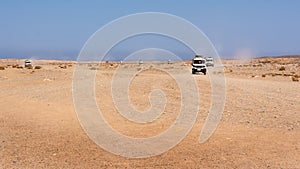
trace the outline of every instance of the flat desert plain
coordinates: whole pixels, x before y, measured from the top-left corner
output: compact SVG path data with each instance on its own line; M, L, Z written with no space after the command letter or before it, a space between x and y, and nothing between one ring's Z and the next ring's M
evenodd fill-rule
M176 146L163 154L153 157L137 159L127 158L110 153L98 146L89 138L80 125L73 103L72 92L72 85L75 62L67 61L49 61L33 60L33 69L22 68L24 60L4 59L0 60L0 150L0 168L300 168L300 84L299 80L300 70L300 57L284 57L280 58L262 58L243 60L223 60L226 82L226 101L223 114L218 127L210 139L201 145L198 141L201 129L208 114L211 102L211 84L209 75L192 75L198 87L200 98L199 103L200 107L196 121L188 135ZM122 64L140 72L133 77L129 89L129 96L132 106L141 112L150 108L149 95L153 89L159 89L164 92L167 100L164 110L160 117L151 123L145 124L134 123L119 115L114 105L111 93L111 82L114 74L120 63L83 64L87 71L97 70L95 81L96 100L103 115L112 128L126 136L142 138L156 135L167 129L172 125L180 110L181 100L180 89L175 80L166 73L154 67L160 67L177 71L179 75L183 68L190 67L189 62L175 62L171 64L166 63ZM219 73L213 68L209 68L212 73Z

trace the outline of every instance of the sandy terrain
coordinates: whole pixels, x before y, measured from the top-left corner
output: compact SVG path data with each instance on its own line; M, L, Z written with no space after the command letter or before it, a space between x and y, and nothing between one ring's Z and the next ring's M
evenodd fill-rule
M17 68L14 64L22 65L24 60L0 59L0 67L5 70L0 70L0 134L0 168L300 168L300 83L297 79L300 74L300 57L294 58L266 58L243 61L239 60L224 60L226 76L226 100L225 109L219 127L211 138L203 144L198 143L199 135L210 106L210 81L208 75L194 75L198 85L201 98L200 103L201 108L196 123L186 138L174 148L159 156L141 159L129 159L109 153L96 145L85 133L82 129L75 113L72 96L72 80L74 63L70 62L48 61L34 61L34 65L40 65L42 69L33 69ZM99 69L97 74L95 91L99 108L104 112L104 116L113 128L126 135L136 137L147 137L155 135L168 128L173 122L180 108L180 91L174 80L165 73L155 69L148 69L152 64L133 64L127 65L143 71L133 78L129 91L129 96L135 108L142 111L149 108L148 94L155 88L159 88L166 93L168 101L164 112L160 118L148 125L135 124L118 115L113 105L110 90L110 85L113 74L118 65L114 63L102 64L101 70L97 65L88 64L85 69ZM180 73L184 63L176 63L172 64L158 64L158 66L174 69Z

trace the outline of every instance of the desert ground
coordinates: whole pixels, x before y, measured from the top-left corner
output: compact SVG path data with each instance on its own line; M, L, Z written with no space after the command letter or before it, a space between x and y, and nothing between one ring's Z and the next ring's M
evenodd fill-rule
M193 75L198 87L201 98L199 101L200 107L196 122L187 136L176 146L170 150L160 155L147 158L135 159L127 158L110 153L95 144L86 134L78 121L73 102L72 93L72 84L75 62L67 61L51 61L33 60L33 68L24 68L24 60L10 59L0 59L0 66L0 152L0 168L294 168L300 168L300 77L300 57L285 57L271 58L244 59L223 59L226 81L226 101L221 121L217 129L207 142L200 144L198 138L211 104L210 95L211 91L209 75ZM133 106L138 110L142 111L149 108L149 94L153 89L158 88L164 92L167 98L167 103L161 116L153 122L146 124L136 124L120 116L115 109L111 95L111 80L120 63L84 64L87 70L97 70L95 81L96 100L106 119L114 129L125 135L133 137L148 137L156 135L170 127L176 118L180 109L180 90L174 79L164 72L153 68L153 64L157 66L175 70L179 73L185 67L190 66L188 62L175 62L171 64L165 63L122 64L140 71L133 79L129 89L129 97ZM214 68L209 68L214 74Z

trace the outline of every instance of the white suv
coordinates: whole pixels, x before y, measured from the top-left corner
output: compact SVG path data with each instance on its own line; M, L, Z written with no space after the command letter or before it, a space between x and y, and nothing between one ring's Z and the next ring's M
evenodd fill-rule
M29 60L25 60L25 67L29 67L33 65L32 64Z
M206 60L206 66L209 67L209 66L214 67L214 62L212 57L207 57Z
M196 55L192 61L192 74L194 74L198 72L202 72L205 76L206 74L206 70L207 72L206 65L206 61L204 57L199 55Z

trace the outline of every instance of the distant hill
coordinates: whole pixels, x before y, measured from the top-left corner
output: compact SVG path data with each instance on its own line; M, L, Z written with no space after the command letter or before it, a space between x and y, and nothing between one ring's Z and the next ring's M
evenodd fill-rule
M258 59L261 58L296 58L300 57L300 55L283 55L279 56L267 56L257 57Z

